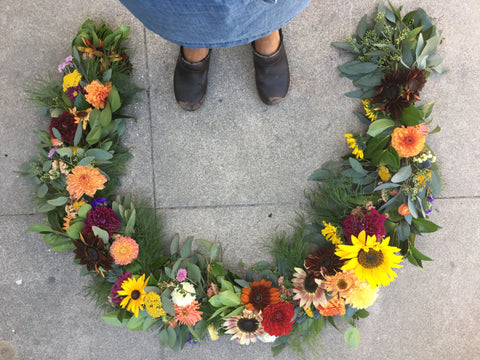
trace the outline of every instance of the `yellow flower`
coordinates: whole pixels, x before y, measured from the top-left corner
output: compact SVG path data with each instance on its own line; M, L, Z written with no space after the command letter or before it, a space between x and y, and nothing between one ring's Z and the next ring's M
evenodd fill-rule
M357 281L356 285L353 289L345 298L346 303L351 305L357 309L364 309L372 305L375 301L378 295L379 288L372 288L367 282L361 281Z
M352 154L358 159L363 159L364 155L363 152L364 151L359 148L356 140L353 136L352 134L345 134L346 140L347 138L347 143L349 146L349 147L353 149Z
M305 312L308 317L313 318L313 311L312 311L310 306L306 307L303 308Z
M119 305L123 308L127 307L127 311L131 311L135 317L138 317L139 310L143 310L144 301L146 294L145 287L148 282L149 278L145 279L145 273L140 278L136 279L132 277L124 281L121 286L122 290L118 291L118 294L125 297Z
M372 122L378 119L378 115L377 114L371 105L371 103L369 99L361 100L364 107L366 117L368 117Z
M67 74L63 77L63 92L66 92L68 88L77 86L81 80L82 76L77 70L75 70L71 73Z
M83 130L86 130L86 126L89 119L90 112L92 111L92 108L88 108L87 110L77 111L75 106L72 110L70 107L69 112L73 115L75 120L75 124L78 124L82 120L82 124Z
M332 244L337 245L342 243L340 236L338 236L337 232L337 228L329 223L324 222L323 220L323 225L326 227L321 231L322 233L328 241L332 242Z
M77 201L72 204L74 205L72 205L75 210L77 210L86 203L83 201Z
M389 171L387 167L383 166L380 166L378 171L378 175L379 175L382 181L383 182L385 183L389 181L392 176Z
M165 315L166 314L163 308L162 309L162 304L160 295L152 291L149 291L145 296L144 301L146 310L148 314L154 318L157 318Z
M377 242L375 235L367 236L365 230L362 230L358 236L359 237L351 236L352 245L339 245L335 254L341 258L347 260L341 269L344 270L354 270L356 276L362 281L366 280L373 289L380 285L386 286L398 275L391 269L402 267L398 263L402 261L402 256L394 254L401 249L388 245L390 237L384 238L381 242Z
M428 171L424 174L417 175L417 179L419 184L419 186L423 186L425 183L425 181L431 177L431 172L430 170L426 170Z
M216 329L214 324L212 323L210 323L207 329L209 333L210 339L213 341L215 341L219 339L219 335L217 330Z

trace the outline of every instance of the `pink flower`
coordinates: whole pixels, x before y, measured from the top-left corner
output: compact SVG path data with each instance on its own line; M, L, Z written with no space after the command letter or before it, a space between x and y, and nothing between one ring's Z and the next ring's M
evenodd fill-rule
M187 274L187 270L182 268L180 268L177 273L176 280L180 282L183 282L186 278Z
M422 123L416 126L416 127L419 132L424 136L426 136L428 135L429 127L424 123Z

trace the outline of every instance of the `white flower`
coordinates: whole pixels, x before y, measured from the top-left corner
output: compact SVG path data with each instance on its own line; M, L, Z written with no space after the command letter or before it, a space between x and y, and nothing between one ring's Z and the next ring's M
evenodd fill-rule
M195 289L192 283L185 281L178 284L171 294L172 302L176 305L181 307L189 305L195 300Z
M257 338L261 341L265 343L270 343L275 341L277 337L272 335L270 335L267 333L266 333L262 335L263 336L257 335Z

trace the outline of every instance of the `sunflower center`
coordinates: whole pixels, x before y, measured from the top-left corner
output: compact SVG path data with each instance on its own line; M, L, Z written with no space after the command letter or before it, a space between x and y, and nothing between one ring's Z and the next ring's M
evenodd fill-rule
M254 295L254 302L259 303L261 303L263 299L263 297L261 293L258 293Z
M283 313L281 311L277 311L276 313L275 311L274 317L276 321L283 321L285 317Z
M390 101L395 99L398 98L399 94L399 90L397 87L391 86L392 87L388 87L385 91L385 98Z
M318 285L315 281L315 278L313 274L311 273L309 273L305 278L304 282L304 286L305 290L309 293L315 293L318 287Z
M140 296L140 292L137 290L135 290L131 293L131 297L133 300L137 300Z
M326 257L322 258L319 264L320 268L324 268L328 269L331 265L332 263L332 259L328 256L324 256Z
M254 319L246 318L242 318L238 320L237 325L239 329L243 332L249 333L253 333L257 331L259 327L259 323L258 320Z
M383 262L384 258L383 252L372 249L371 249L367 252L363 251L365 250L361 250L358 254L358 260L359 264L368 269L378 268Z
M91 260L95 262L99 260L99 255L98 250L92 247L88 247L86 250L88 256Z

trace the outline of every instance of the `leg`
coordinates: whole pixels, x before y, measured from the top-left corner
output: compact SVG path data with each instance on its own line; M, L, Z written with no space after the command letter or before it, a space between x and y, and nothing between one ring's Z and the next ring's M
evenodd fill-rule
M281 31L277 30L272 33L262 38L256 40L255 43L255 50L262 55L266 56L270 56L274 54L278 49L280 45L280 32Z
M192 49L187 48L183 48L183 55L186 60L193 63L202 61L208 54L209 50L208 48Z

